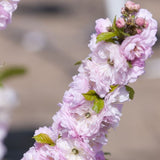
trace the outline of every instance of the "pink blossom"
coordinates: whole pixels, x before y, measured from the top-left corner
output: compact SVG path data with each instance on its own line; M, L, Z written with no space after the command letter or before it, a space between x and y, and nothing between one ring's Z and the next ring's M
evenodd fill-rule
M116 26L119 28L123 28L125 26L125 22L124 18L119 18L116 22Z
M142 33L142 29L137 28L136 30L138 35L139 34Z
M91 39L88 45L88 46L90 49L92 53L96 48L98 45L98 43L96 43L97 34L92 34L91 37ZM100 41L99 43L101 43Z
M8 87L4 86L5 87L1 87L0 90L0 109L2 108L7 110L11 109L19 104L17 97L17 96L14 90Z
M142 33L140 35L142 38L144 45L149 46L147 47L152 47L155 43L157 40L156 36L157 30L157 21L152 18L152 14L148 11L145 9L140 9L136 16L136 17L140 17L144 18L146 22L148 25L148 27L144 28Z
M11 17L10 13L7 12L1 4L0 5L0 30L5 29L7 24L9 24L11 20Z
M140 5L139 4L135 4L135 3L131 1L127 1L125 5L126 8L130 11L138 11L140 9Z
M101 151L97 153L96 156L96 160L106 160L106 159L103 152Z
M85 102L85 100L82 94L82 93L79 92L71 88L69 90L64 93L63 102L63 104L68 104L66 105L73 108L77 107ZM59 105L62 106L62 104ZM85 91L84 92L85 94Z
M137 17L135 23L136 21L136 24L140 26L144 26L145 22L145 19L141 17Z
M123 103L131 99L129 91L127 91L126 86L129 83L136 81L138 77L144 73L145 60L152 55L152 47L156 40L155 36L157 29L157 24L150 13L145 10L141 10L138 12L140 5L130 1L128 1L125 6L125 11L136 16L136 24L140 26L136 28L138 33L133 36L124 37L123 41L118 40L113 43L104 41L96 43L96 39L97 35L104 32L108 32L108 28L112 26L111 22L107 19L100 19L96 21L96 26L95 28L97 33L92 35L89 45L91 52L85 60L83 60L78 70L79 74L73 77L73 82L70 83L69 88L65 93L62 101L59 105L60 109L53 117L53 123L51 127L45 127L41 128L35 132L35 136L41 133L47 134L55 143L55 146L51 146L47 144L35 143L33 147L25 154L23 160L30 160L34 159L43 160L105 160L104 153L102 152L102 148L108 141L106 137L110 128L116 128L119 124L122 113ZM97 113L93 108L95 101L98 108L98 104L94 99L103 101L101 110ZM117 21L117 25L120 28L125 25L123 20L121 18ZM83 93L86 93L91 90L95 90L94 94L87 94L88 98L85 97ZM138 31L139 28L142 32Z
M94 154L95 154L92 150L90 146L86 143L83 142L79 139L70 139L64 138L66 139L61 138L59 139L58 139L56 144L57 147L61 152L66 159L67 160L93 160Z
M62 152L61 154L60 150L57 149L57 147L48 145L49 144L42 144L36 143L35 146L36 154L38 155L36 155L38 160L53 160L57 159L58 160L62 159L63 160L67 160L62 156Z
M88 61L84 62L84 68L89 77L89 78L92 83L93 89L101 96L99 97L104 97L106 93L110 90L110 85L119 84L120 84L124 83L125 79L125 75L128 67L128 65L124 56L120 54L119 47L120 46L112 43L101 43L97 48L94 53L91 54L92 61Z
M23 160L30 160L37 159L38 155L34 147L31 147L28 152L25 153L22 159Z
M11 22L12 14L16 9L17 7L17 2L18 4L19 0L7 0L9 1L5 0L1 0L3 1L0 1L0 30L1 30L5 29L7 25Z
M42 127L37 130L35 132L34 136L38 135L42 133L43 134L47 134L53 141L54 143L58 137L58 134L57 136L56 132L53 131L51 127Z
M129 60L132 66L128 71L126 80L129 82L135 82L138 77L144 73L144 67L145 63L144 62L147 58L151 56L152 52L152 49L148 46L145 43L145 39L142 39L141 34L133 36L131 36L125 39L121 45L120 49L122 54Z
M1 86L0 89L0 158L1 160L6 152L6 149L4 145L3 144L4 139L6 136L8 131L9 121L9 113L18 103L17 97L14 91L11 89L5 86Z
M3 141L7 134L8 129L7 124L6 124L0 120L0 142Z
M109 104L108 106L107 103L105 107L106 109L106 114L103 120L103 123L107 129L112 128L116 128L119 124L120 118L122 114L121 113L121 109L123 105L124 104L112 103L114 104Z
M145 63L144 61L139 59L135 59L132 63L132 69L131 67L128 71L126 80L130 83L132 83L136 81L138 77L142 75L143 73L144 75L144 71Z
M123 103L129 100L129 94L126 90L126 88L123 84L122 86L118 86L114 91L108 94L105 98L105 103L110 104L119 103Z
M73 76L73 82L68 86L71 88L75 90L80 93L85 93L89 91L90 87L89 80L87 75L82 73L78 73L80 74Z
M138 34L138 35L127 37L122 43L120 47L121 54L123 54L127 59L132 61L136 59L137 57L137 59L146 60L147 58L151 56L152 52L151 47L152 44L148 45L146 43L146 38L145 40L143 36L142 38L142 34Z
M74 137L81 136L87 137L91 136L99 131L100 123L101 123L103 119L103 115L104 113L98 115L92 110L93 102L86 101L84 104L80 105L76 108L68 108L67 106L63 106L63 107L61 110L61 116L63 119L63 121L61 121L60 120L59 125L67 130L70 135ZM64 120L65 118L65 122Z
M109 27L113 26L112 25L111 21L107 18L105 19L99 18L101 19L96 20L96 24L95 29L98 35L99 34L104 32L108 32Z
M2 142L0 140L0 158L1 160L4 156L6 152L6 149Z
M88 137L89 143L88 141L89 144L92 148L94 152L95 153L96 153L102 150L103 146L107 144L108 142L108 138L107 140L106 134L108 134L108 133L104 128L103 123L102 121L101 126L98 133L94 135L93 135L90 137ZM87 141L85 138L84 141Z

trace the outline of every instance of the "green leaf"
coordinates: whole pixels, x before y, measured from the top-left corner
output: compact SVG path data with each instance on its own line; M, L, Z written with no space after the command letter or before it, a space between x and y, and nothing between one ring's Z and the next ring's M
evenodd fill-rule
M97 98L94 102L94 104L92 108L97 114L100 113L101 109L102 110L104 106L104 100L100 98Z
M22 67L18 67L14 66L12 67L4 68L4 69L0 71L0 80L1 82L12 77L22 75L25 73L26 73L26 69Z
M98 98L98 97L97 93L93 90L91 90L86 93L84 93L82 94L86 100L91 101L93 101Z
M112 25L112 28L114 32L115 32L118 37L120 37L120 30L121 29L117 28L116 23L116 17L115 15L114 21Z
M112 26L112 28L114 31L115 33L117 31L116 20L116 16L115 16Z
M104 152L104 155L107 156L111 156L111 153L109 152ZM105 158L105 160L110 160L107 158Z
M75 65L81 65L82 63L82 61L79 61L74 64Z
M117 33L111 32L105 32L100 34L97 36L97 40L96 43L100 42L101 41L105 41L109 40L117 35L115 34Z
M46 144L53 146L55 146L55 144L52 140L47 134L41 133L40 134L33 137L37 143Z
M123 36L127 37L131 35L123 31L123 29L117 28L116 23L116 17L115 15L114 21L112 27L113 31L115 32L118 37L122 38Z
M111 93L112 92L120 85L111 85L110 88L111 88L109 92Z
M86 93L82 94L85 98L86 100L90 101L94 101L94 104L92 108L96 113L101 113L99 112L103 109L104 105L104 99L99 97L99 95L93 90L91 90Z
M104 155L111 155L111 153L109 152L104 152Z
M126 89L127 90L129 94L129 98L132 100L133 100L135 92L134 89L129 86L125 85Z

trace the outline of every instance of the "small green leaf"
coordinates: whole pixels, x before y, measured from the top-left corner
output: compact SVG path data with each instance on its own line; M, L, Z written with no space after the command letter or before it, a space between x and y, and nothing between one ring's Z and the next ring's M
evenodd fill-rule
M107 156L111 156L111 153L109 152L104 152L104 155ZM110 160L107 158L105 158L105 160Z
M111 93L112 92L120 85L111 85L110 88L111 88L109 92Z
M52 140L47 134L41 133L40 134L33 137L37 143L46 144L53 146L55 146L55 144Z
M4 69L0 71L0 80L1 82L5 80L15 76L22 75L25 73L26 73L26 69L22 67L18 67L14 66L12 67L4 68Z
M97 114L100 113L101 109L102 110L104 106L104 100L100 98L97 98L94 102L94 104L92 108Z
M125 85L126 89L127 90L129 94L129 98L132 100L133 100L135 92L134 89L129 86Z
M112 28L114 31L115 33L117 31L116 20L116 16L115 16L112 26Z
M116 23L116 17L115 15L114 21L112 25L112 28L115 33L116 33L117 37L120 37L120 30L121 29L117 28Z
M90 101L94 101L94 104L92 108L96 113L101 113L99 112L103 109L104 105L104 99L99 97L99 95L93 90L91 90L86 93L82 94L85 98L86 100Z
M102 33L97 36L97 40L96 43L100 42L101 41L107 41L116 36L116 33L112 32L105 32L103 33Z
M104 155L111 155L111 153L109 152L104 152Z
M84 93L82 94L86 100L91 101L93 101L98 98L98 97L97 93L93 90L91 90L86 93Z
M116 17L115 15L114 21L112 27L112 28L118 37L121 38L130 36L130 34L129 34L125 32L124 33L124 29L117 28L116 23Z
M82 63L82 61L79 61L74 64L75 65L81 65Z
M131 68L133 67L131 61L128 60L127 62L130 69Z

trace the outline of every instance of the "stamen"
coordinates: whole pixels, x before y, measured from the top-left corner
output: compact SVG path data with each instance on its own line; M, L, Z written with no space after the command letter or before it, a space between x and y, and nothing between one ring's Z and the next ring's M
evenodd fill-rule
M76 148L73 148L72 151L73 154L77 155L79 152Z
M91 115L88 111L85 115L86 118L90 118L91 116Z

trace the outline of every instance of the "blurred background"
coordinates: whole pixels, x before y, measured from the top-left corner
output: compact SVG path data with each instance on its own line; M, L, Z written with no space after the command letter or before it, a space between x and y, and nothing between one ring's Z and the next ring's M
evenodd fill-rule
M60 109L57 105L62 99L64 92L68 87L68 85L72 80L72 76L77 74L77 68L74 63L85 58L90 52L87 46L91 35L94 31L95 20L99 18L106 18L108 9L105 5L105 0L21 0L18 10L14 14L12 22L5 31L0 31L0 62L9 65L18 65L25 66L28 71L26 76L15 78L5 83L15 89L21 102L20 106L14 110L12 115L11 126L8 136L5 141L8 151L5 159L12 160L19 160L33 143L32 137L35 129L45 125L50 126L52 123L52 116ZM111 160L160 160L160 105L159 101L160 97L160 63L159 40L154 47L154 55L149 60L146 65L146 74L142 77L132 86L136 92L134 100L125 104L123 110L123 115L119 126L115 131L111 129L109 136L109 142L103 151L111 152L112 156L107 157ZM141 4L142 8L145 8L152 12L154 18L159 21L160 9L160 0L142 0L140 1L134 0ZM158 38L160 33L158 32Z

